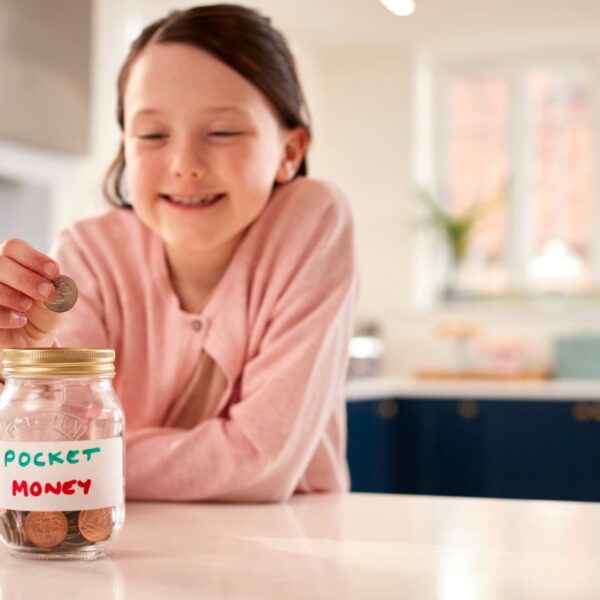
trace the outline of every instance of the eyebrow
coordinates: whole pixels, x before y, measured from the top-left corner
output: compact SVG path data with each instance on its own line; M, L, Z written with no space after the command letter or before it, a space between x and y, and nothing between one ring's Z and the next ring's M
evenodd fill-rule
M205 112L210 113L220 113L233 112L247 116L249 115L248 111L240 108L234 105L226 105L222 106L215 106L207 108ZM136 111L132 114L132 118L138 116L144 115L159 114L164 114L165 111L153 108L143 108Z

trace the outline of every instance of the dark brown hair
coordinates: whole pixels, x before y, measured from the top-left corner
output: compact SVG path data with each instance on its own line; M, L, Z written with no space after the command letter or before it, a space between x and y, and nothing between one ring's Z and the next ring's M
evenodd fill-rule
M236 71L259 89L272 104L284 125L289 128L304 126L310 137L310 121L307 106L297 74L294 59L282 34L271 26L270 19L251 9L231 4L207 5L170 13L167 17L148 25L133 43L118 76L117 120L122 132L124 128L124 94L132 66L141 53L151 43L182 43L197 47L211 54ZM119 207L130 207L123 189L123 177L125 169L124 147L122 141L120 147L104 178L103 193L110 204ZM307 175L306 157L295 175Z

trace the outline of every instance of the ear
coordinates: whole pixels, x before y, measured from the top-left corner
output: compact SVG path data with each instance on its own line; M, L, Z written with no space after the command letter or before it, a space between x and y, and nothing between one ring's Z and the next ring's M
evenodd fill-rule
M286 183L292 180L298 170L307 150L309 139L308 133L305 128L300 125L284 132L284 155L277 171L275 181L281 184Z

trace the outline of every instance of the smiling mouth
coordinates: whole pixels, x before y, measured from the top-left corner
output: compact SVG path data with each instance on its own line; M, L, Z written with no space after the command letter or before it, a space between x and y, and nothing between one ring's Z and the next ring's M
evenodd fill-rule
M167 202L171 205L183 209L198 209L211 207L218 203L225 198L226 194L221 193L206 196L188 197L178 196L174 196L163 194L159 195L161 199Z

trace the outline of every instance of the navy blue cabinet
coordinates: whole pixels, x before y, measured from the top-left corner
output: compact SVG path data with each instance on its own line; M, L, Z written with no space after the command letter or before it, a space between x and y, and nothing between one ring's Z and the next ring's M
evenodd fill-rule
M381 400L348 402L348 455L354 491L493 497L600 501L600 404L562 401L528 401L388 398Z
M395 493L404 486L406 481L412 481L417 476L418 466L415 461L405 461L401 459L406 446L416 446L418 435L416 429L405 419L398 418L398 414L393 414L397 409L398 402L392 400L353 402L348 405L348 455L351 474L353 491L375 491L383 493Z

